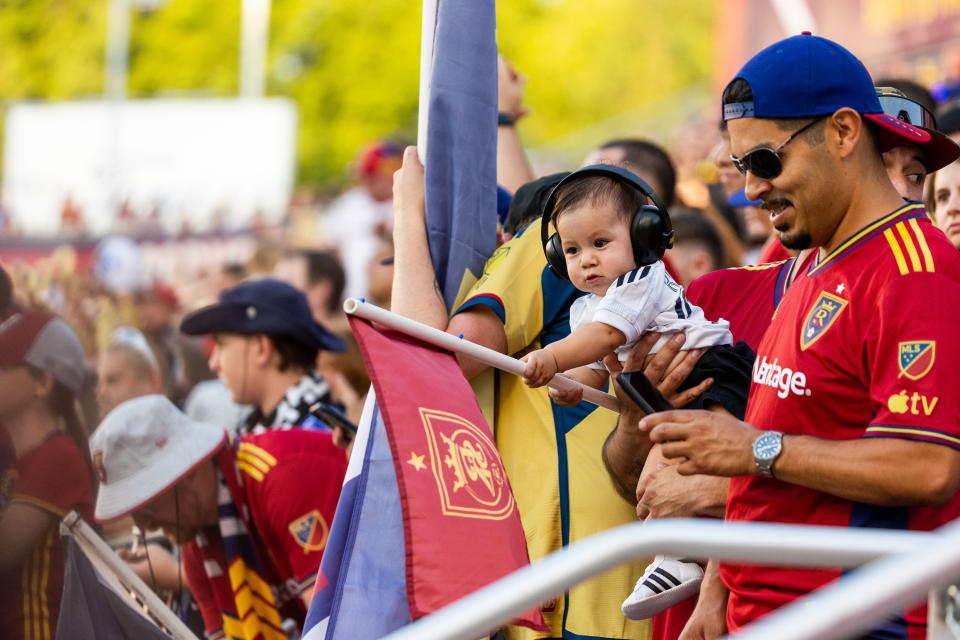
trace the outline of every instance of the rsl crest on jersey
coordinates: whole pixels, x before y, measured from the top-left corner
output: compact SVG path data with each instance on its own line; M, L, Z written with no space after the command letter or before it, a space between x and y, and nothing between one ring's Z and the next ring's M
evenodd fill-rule
M822 337L835 322L848 303L847 301L823 290L805 319L800 337L801 349L806 350Z

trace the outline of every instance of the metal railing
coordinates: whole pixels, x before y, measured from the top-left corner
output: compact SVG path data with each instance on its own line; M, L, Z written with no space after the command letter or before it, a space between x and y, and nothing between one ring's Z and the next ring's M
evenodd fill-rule
M576 584L627 561L659 554L781 566L852 568L891 554L910 554L910 558L923 556L925 562L909 571L917 579L904 582L900 575L883 589L874 588L831 607L832 620L844 613L860 618L849 622L867 628L893 609L925 592L934 578L931 551L953 544L952 556L960 562L960 523L933 533L754 523L735 523L694 519L677 519L625 525L578 542L505 577L386 637L390 640L459 640L484 636ZM751 638L788 638L779 631L795 619L789 617L786 623ZM829 634L809 632L788 637L802 639L841 637ZM799 616L791 606L766 621L771 626L782 616ZM844 588L853 580L853 576L838 585ZM799 628L805 632L809 616Z
M880 559L832 584L814 592L803 600L797 601L760 620L736 635L737 640L796 640L845 638L870 629L898 609L915 605L929 592L945 587L960 575L960 521L956 521L937 530L928 541L915 550ZM931 611L928 617L928 638L954 637L941 624L942 611L935 614Z

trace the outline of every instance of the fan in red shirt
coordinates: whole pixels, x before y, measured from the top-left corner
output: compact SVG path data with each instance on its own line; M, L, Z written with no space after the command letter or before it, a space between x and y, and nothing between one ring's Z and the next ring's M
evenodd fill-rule
M285 639L284 619L302 625L346 469L344 453L332 443L331 432L309 429L277 430L242 436L231 442L223 428L191 421L162 395L150 395L124 402L108 414L90 440L93 462L101 483L96 505L96 518L102 522L130 514L143 529L161 528L184 547L184 572L202 613L208 636L252 640Z
M3 452L0 458L0 625L6 638L49 639L56 634L63 583L64 560L59 531L59 520L73 509L90 521L93 499L91 470L84 453L84 433L75 406L75 395L82 387L85 375L84 354L79 341L63 320L42 312L14 312L0 322L0 419L4 433Z
M883 114L863 64L837 44L806 34L779 42L750 60L723 94L735 160L747 174L747 196L764 200L784 245L793 249L820 247L816 263L791 286L759 348L746 422L706 412L668 412L643 419L641 426L670 458L683 458L679 471L732 477L727 507L728 519L930 530L960 514L960 501L954 493L960 481L960 401L952 392L956 374L936 361L954 361L960 353L960 339L952 325L960 307L960 259L947 241L930 226L920 205L905 205L886 176L877 149L931 141L929 133ZM732 631L839 576L839 572L722 565L722 577L730 590L726 623ZM920 638L925 635L925 611L899 615L868 637ZM799 119L787 126L780 118Z
M703 309L706 316L712 318L724 317L728 321L735 339L744 341L756 351L788 287L797 275L807 273L815 253L808 250L796 258L769 264L715 271L696 279L687 289L688 298ZM918 201L922 196L926 173L936 171L952 161L953 154L938 154L935 148L943 148L946 136L931 129L931 142L925 145L904 145L884 153L883 158L887 173L899 194L907 200ZM691 598L654 617L652 636L655 640L673 640L680 636L696 604L696 598ZM923 107L903 96L902 101L890 104L893 114L904 113L903 106L915 111ZM925 113L921 121L932 120L932 115ZM889 94L893 91L886 88L885 93ZM778 246L783 247L774 235ZM953 153L960 154L959 148Z

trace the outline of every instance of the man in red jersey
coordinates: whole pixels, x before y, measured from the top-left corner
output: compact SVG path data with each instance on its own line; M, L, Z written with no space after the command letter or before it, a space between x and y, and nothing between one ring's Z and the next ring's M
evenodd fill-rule
M703 309L706 317L727 319L736 340L743 340L755 351L794 275L806 271L815 252L808 248L795 260L715 271L698 278L686 289L688 298ZM679 476L673 465L663 465L660 448L656 447L637 487L637 514L642 518L709 516L723 517L729 479L713 476ZM883 152L883 159L887 174L902 198L916 201L922 198L924 178L960 157L960 148L937 130L933 116L918 103L887 90L877 89L884 112L913 124L922 124L931 135L931 140L921 145L905 144ZM680 637L698 599L694 597L655 616L652 621L652 640L673 640ZM704 612L700 609L687 630L691 633L703 631L710 638L710 629L699 629L698 621ZM721 584L711 585L709 580L703 585L706 592L720 586L722 598L726 596ZM708 608L710 598L705 599Z
M285 640L284 620L293 619L301 628L346 469L346 460L328 432L312 429L275 429L230 440L224 428L192 421L161 395L148 395L123 402L107 415L90 440L91 455L100 483L94 516L101 523L130 514L144 531L159 528L183 545L184 573L202 614L208 637L247 640Z
M755 351L794 275L807 269L814 250L802 251L798 259L711 272L695 280L687 290L688 299L702 308L707 317L727 319L736 340L743 340ZM930 142L922 145L906 144L883 152L883 161L889 178L903 199L916 201L922 198L924 178L960 157L960 148L937 130L933 116L918 103L885 90L877 89L884 112L914 124L922 124L931 134ZM712 476L678 476L673 466L662 467L654 460L653 472L645 473L637 488L638 516L649 518L723 514L726 498L728 479ZM674 640L680 636L698 600L694 597L667 610L653 618L652 640ZM696 616L690 627L691 634L698 628ZM659 459L659 446L651 453ZM708 580L704 587L709 592L712 587Z
M960 356L960 339L950 325L960 310L960 261L951 246L931 227L920 205L903 203L884 172L877 149L930 141L928 132L883 115L866 70L849 52L832 42L806 34L777 43L750 60L724 92L724 116L729 122L734 160L747 174L747 197L763 200L784 245L793 249L820 248L808 273L792 284L759 348L745 423L716 413L674 411L648 417L640 423L668 458L680 458L679 472L731 476L726 517L739 520L930 530L960 515L960 499L953 497L960 480L960 399L950 392L956 382L951 370L936 364ZM839 571L724 565L720 572L730 593L725 616L732 631L839 576ZM869 637L919 638L925 635L925 612L921 609L897 616Z

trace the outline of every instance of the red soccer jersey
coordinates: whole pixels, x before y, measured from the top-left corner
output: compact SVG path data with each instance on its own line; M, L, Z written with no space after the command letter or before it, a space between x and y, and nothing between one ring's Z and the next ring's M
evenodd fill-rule
M71 510L77 510L88 522L92 522L93 493L91 476L82 452L70 437L58 433L22 456L16 464L11 504L26 504L49 514L55 519L19 567L0 577L0 627L3 637L37 640L55 637L64 579L63 552L59 531L59 520Z
M236 455L236 465L240 472L244 502L257 537L257 547L261 552L261 560L273 570L276 580L290 600L283 612L291 614L302 624L305 608L295 598L313 586L345 474L347 462L344 452L332 444L331 433L304 429L271 430L258 435L242 436ZM204 619L207 632L211 634L223 627L222 611L217 602L217 595L228 601L232 599L232 590L225 567L226 561L218 527L210 527L203 533L209 548L203 554L196 541L184 545L184 561L187 578Z
M755 352L783 295L788 274L796 262L792 259L787 261L714 271L699 277L690 284L686 292L688 299L701 308L708 319L715 320L722 318L730 322L730 330L736 341L745 341Z
M845 441L865 437L900 438L960 449L960 396L954 392L960 379L953 363L960 359L960 337L954 325L960 314L960 257L944 235L930 224L921 205L909 204L860 230L792 284L758 350L745 421L759 428ZM726 518L736 520L921 530L930 530L960 515L960 496L943 507L882 507L853 502L810 489L762 477L741 477L731 479ZM730 591L727 621L730 632L840 576L840 570L816 570L723 564L720 572ZM896 618L885 627L890 637L919 638L925 633L925 611L917 610Z
M790 258L790 254L780 241L778 236L774 233L770 238L763 246L757 260L757 264L771 263L786 260Z

